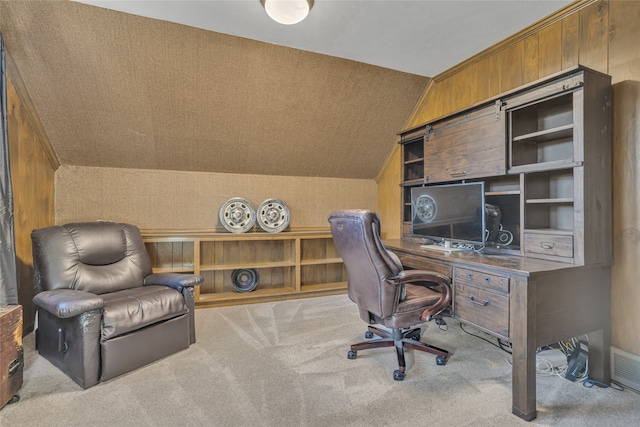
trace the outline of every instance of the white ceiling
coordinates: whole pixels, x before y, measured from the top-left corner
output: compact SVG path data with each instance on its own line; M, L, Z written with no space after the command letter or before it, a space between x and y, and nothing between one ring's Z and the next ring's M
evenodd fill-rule
M352 60L427 77L433 77L506 38L567 5L572 0L465 0L407 0L317 0L308 17L299 24L289 26L276 23L269 18L258 0L201 0L197 1L141 0L76 0L80 2L138 15L178 23L222 33Z

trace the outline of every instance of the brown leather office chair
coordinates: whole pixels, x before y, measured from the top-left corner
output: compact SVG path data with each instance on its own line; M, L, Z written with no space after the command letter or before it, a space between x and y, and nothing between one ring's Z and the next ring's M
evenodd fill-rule
M186 348L195 341L194 314L194 286L200 285L204 279L200 275L169 273L153 274L150 260L138 228L132 225L109 222L84 222L42 228L32 232L34 271L36 294L33 300L37 310L36 345L38 352L82 387L87 388Z
M427 352L436 355L436 364L445 365L449 355L447 351L419 341L421 330L412 326L428 321L448 307L452 296L449 278L435 272L420 270L404 270L397 256L385 248L380 238L380 222L376 213L365 210L340 210L332 213L329 217L333 239L339 253L344 261L348 278L348 297L358 305L361 318L370 325L364 337L371 338L376 334L380 338L352 345L347 358L356 359L358 350L395 346L399 368L394 373L394 380L404 380L406 367L404 356L404 348ZM375 324L390 328L391 332L372 326Z

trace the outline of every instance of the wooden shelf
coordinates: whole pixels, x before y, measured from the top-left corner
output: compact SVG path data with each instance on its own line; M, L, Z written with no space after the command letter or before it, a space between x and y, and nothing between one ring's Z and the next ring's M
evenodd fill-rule
M570 229L562 229L542 228L525 228L524 231L525 233L538 234L550 234L568 236L573 236L574 232Z
M573 124L565 125L543 130L522 135L514 137L512 142L521 142L534 143L547 142L571 137L573 133Z
M574 200L573 198L548 198L544 199L527 199L526 202L528 204L571 204L575 201Z
M187 267L183 268L169 268L155 267L153 268L153 272L154 274L167 273L193 273L194 270L192 265L192 267L188 268Z
M571 159L565 159L561 160L557 160L537 163L515 166L511 167L507 173L514 174L537 172L556 170L582 166L583 162L579 161L575 161Z
M331 291L335 291L342 290L346 289L347 283L346 281L344 282L338 282L321 284L311 285L305 285L301 287L301 292L314 292Z
M288 287L283 288L269 289L259 289L249 292L233 292L213 293L201 294L198 301L205 302L211 302L213 301L218 302L235 300L252 299L268 296L273 296L281 294L291 294L295 292L295 289Z
M491 191L485 192L485 196L493 196L512 195L519 195L521 194L520 190L509 190L507 191Z
M419 163L424 161L424 158L415 158L417 159L407 160L403 163L406 165L407 165Z
M288 267L295 267L295 262L289 261L283 261L281 262L273 262L253 263L249 262L245 263L230 264L210 265L200 265L200 272L209 271L222 271L226 270L247 269L277 268Z
M337 263L341 263L344 261L340 258L329 258L325 259L317 259L301 260L300 264L303 265L320 265Z
M346 289L346 271L334 245L330 231L326 228L322 229L285 231L278 233L252 232L237 234L213 230L143 230L142 234L151 259L154 272L194 272L202 275L206 281L196 290L196 308L210 307L344 293ZM234 292L233 273L241 269L259 269L258 285L255 290L248 292Z

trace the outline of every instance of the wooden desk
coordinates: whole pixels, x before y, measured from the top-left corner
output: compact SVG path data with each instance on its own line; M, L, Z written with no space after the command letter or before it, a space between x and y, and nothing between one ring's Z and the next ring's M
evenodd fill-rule
M589 337L589 378L610 384L610 265L574 266L570 264L516 256L486 255L470 252L462 252L447 254L425 250L415 243L398 240L385 240L384 244L399 257L404 266L419 269L435 270L452 278L454 292L453 305L453 316L463 323L471 324L495 336L509 340L512 345L512 412L526 421L536 418L536 351L538 347L585 334Z

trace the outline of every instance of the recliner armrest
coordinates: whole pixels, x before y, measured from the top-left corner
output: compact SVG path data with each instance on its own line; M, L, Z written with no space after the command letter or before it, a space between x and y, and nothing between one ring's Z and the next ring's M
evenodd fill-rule
M201 285L204 280L202 276L197 274L177 273L160 273L147 276L144 280L144 286L155 285L167 286L177 290L177 291L182 292L183 287L192 287Z
M44 291L37 294L33 299L35 305L44 309L53 315L59 318L70 318L95 309L102 309L104 306L104 301L100 296L89 292L67 289L55 289L57 290Z

